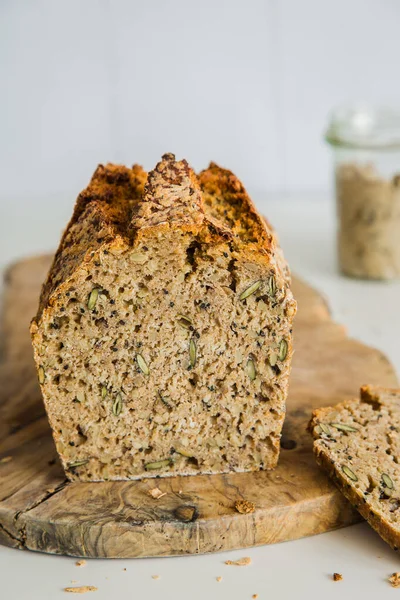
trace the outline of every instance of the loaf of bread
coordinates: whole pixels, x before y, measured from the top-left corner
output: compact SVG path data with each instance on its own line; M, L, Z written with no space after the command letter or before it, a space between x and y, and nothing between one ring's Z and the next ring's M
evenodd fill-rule
M314 438L314 451L318 462L326 471L345 496L376 531L397 551L400 545L400 391L370 386L361 387L360 400L350 400L334 407L323 408L315 411L309 426Z
M241 183L232 173L213 164L197 177L185 160L176 161L174 155L167 153L148 176L141 167L99 166L86 190L81 193L42 290L38 312L30 327L40 386L58 452L69 480L91 481L270 469L277 464L292 352L292 321L297 307L290 291L289 271L272 230L257 212Z

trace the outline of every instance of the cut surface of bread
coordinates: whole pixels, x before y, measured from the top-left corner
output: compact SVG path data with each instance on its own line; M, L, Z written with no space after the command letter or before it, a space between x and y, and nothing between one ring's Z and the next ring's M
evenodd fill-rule
M272 231L257 212L242 185L233 174L213 164L197 177L185 160L176 161L174 155L167 153L149 175L141 167L99 166L88 188L80 194L43 289L37 316L32 320L31 331L39 381L58 452L68 477L88 481L268 469L277 464L292 352L292 321L297 307L290 291L288 268Z
M318 462L327 472L331 478L346 497L375 530L397 551L400 545L400 391L372 386L363 386L360 393L360 400L350 400L333 407L322 408L314 411L309 427L314 439L314 451Z

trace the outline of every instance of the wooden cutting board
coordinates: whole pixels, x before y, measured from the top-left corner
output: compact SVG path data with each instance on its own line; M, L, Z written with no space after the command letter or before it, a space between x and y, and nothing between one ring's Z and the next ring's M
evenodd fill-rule
M68 483L60 466L42 404L31 353L28 325L30 318L35 312L40 286L48 269L50 258L46 256L21 261L7 271L5 283L2 328L2 361L0 365L0 542L9 546L53 553L93 557L128 557L161 556L213 552L290 540L323 532L354 523L360 518L315 464L306 427L313 407L333 404L357 393L360 384L369 383L396 386L397 380L392 366L381 353L347 337L343 327L333 322L324 299L304 282L294 278L294 291L299 307L295 328L295 354L279 465L274 471L241 474L168 478L135 482ZM239 514L233 506L238 498L255 502L256 510L250 514ZM158 500L151 498L147 492L157 485L166 494Z

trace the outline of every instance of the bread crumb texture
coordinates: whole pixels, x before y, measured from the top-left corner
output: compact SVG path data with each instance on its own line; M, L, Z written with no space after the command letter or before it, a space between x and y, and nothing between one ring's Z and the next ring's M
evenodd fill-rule
M231 566L247 566L251 564L251 558L249 557L244 557L235 561L229 560L225 561L225 564Z
M94 586L79 586L75 587L67 587L63 590L66 592L73 593L77 593L81 594L89 592L94 592L98 590L98 588Z
M186 162L168 153L148 175L141 167L99 166L86 190L81 192L42 291L38 312L30 325L38 378L59 456L69 480L95 481L164 476L239 472L273 468L277 465L292 353L292 322L297 308L291 292L289 271L270 225L258 214L240 181L230 172L213 164L197 176Z
M339 581L343 580L343 578L342 574L338 573L333 573L333 577L332 575L333 581Z
M327 472L334 482L358 511L393 549L398 550L400 543L400 403L400 390L371 386L363 386L360 393L360 400L350 400L333 407L322 408L314 411L309 427L314 439L314 451L318 462Z
M242 514L246 514L253 513L255 510L255 504L249 501L245 500L237 500L235 503L235 507L236 511Z
M400 587L400 574L399 572L395 572L389 577L389 581L392 587L396 587L394 588Z

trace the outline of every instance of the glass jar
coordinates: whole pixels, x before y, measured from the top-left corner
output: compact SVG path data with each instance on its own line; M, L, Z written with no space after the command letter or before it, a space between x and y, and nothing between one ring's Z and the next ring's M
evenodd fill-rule
M338 224L338 258L341 272L349 276L359 278L388 280L400 277L400 111L389 109L361 108L342 108L333 113L325 138L333 149L335 174L335 182Z

